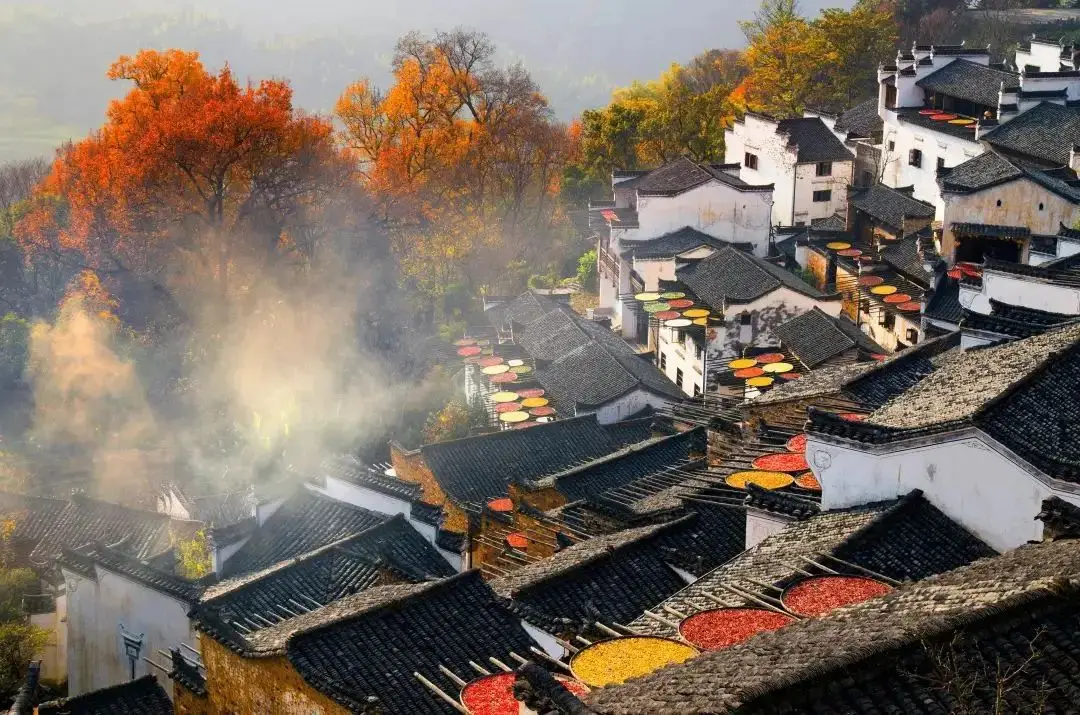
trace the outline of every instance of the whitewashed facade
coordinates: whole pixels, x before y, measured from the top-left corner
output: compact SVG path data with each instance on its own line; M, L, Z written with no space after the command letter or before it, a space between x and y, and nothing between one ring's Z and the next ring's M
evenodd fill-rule
M748 113L725 132L725 159L728 164L740 164L739 177L750 184L770 184L774 185L773 196L772 224L779 226L805 225L814 220L845 213L847 205L847 189L852 181L854 155L820 118L811 117L788 120L778 120L764 115Z

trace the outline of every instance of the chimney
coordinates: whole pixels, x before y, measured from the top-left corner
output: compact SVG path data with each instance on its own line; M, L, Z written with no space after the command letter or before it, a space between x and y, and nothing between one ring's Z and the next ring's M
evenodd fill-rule
M1073 144L1070 150L1069 161L1069 168L1076 172L1080 173L1080 145Z

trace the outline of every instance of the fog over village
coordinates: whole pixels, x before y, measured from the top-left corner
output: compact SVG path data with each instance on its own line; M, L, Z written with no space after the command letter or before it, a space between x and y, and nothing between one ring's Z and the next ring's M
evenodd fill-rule
M1080 11L1068 0L902 0L713 2L381 3L316 0L306 3L14 0L0 9L0 709L15 714L456 713L557 715L671 713L1066 713L1080 707L1080 145Z

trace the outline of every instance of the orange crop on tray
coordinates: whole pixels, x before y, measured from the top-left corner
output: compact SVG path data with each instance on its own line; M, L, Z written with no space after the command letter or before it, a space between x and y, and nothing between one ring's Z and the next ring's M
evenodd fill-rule
M808 465L804 454L789 453L776 453L759 457L752 462L752 466L756 469L777 471L784 472L800 472L808 469Z
M718 650L741 642L760 632L775 630L796 621L794 618L772 611L754 608L723 608L705 611L692 615L681 622L679 632L688 642L704 650Z
M786 589L780 598L788 610L799 615L814 617L822 615L840 607L860 602L883 595L892 590L890 586L877 580L863 577L839 576L820 576L806 579Z
M626 636L598 642L586 647L573 656L570 664L571 670L575 677L591 687L599 687L624 682L629 679L642 676L669 665L683 662L697 655L698 651L693 647L670 639L648 636Z

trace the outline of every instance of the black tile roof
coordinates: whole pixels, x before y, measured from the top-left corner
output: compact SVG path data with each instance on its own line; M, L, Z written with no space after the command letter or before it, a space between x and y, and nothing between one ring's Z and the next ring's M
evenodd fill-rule
M850 205L898 232L902 229L906 218L931 219L935 216L935 208L931 205L915 199L903 191L876 184L868 188L853 190L850 196Z
M975 125L958 125L943 121L935 121L929 116L920 114L918 107L908 109L898 109L896 113L897 119L903 124L910 124L937 134L944 134L954 138L970 142L973 148L979 145L976 136ZM982 119L979 125L984 132L989 129L997 123L990 120Z
M642 195L674 196L714 180L719 181L739 191L772 191L772 185L751 185L724 170L725 165L698 164L685 157L680 157L642 176L632 180L634 188Z
M491 324L497 328L501 328L507 325L514 325L523 326L535 320L541 316L557 307L556 303L545 297L529 291L522 294L507 304L491 308L486 311Z
M1026 378L1057 362L1055 355L1074 347L1080 339L1080 325L1070 325L1022 340L958 352L915 386L873 413L867 420L868 424L905 429L918 428L970 419L984 410L999 406L998 399L1010 394L1015 398L1017 389L1026 385ZM1063 379L1062 383L1067 386L1075 380Z
M828 554L896 580L916 580L952 569L995 552L959 525L947 518L923 496L921 491L915 490L898 500L839 510L826 511L791 523L778 533L766 538L755 547L709 573L656 608L666 606L688 615L717 607L717 603L704 593L719 595L730 606L747 605L728 594L720 584L760 590L752 581L771 584L786 584L798 574L794 567L805 556L821 562L820 553ZM630 625L637 630L658 635L673 635L669 627L642 616ZM805 570L813 567L799 566Z
M99 543L78 551L66 549L58 556L58 564L96 579L96 566L123 575L148 587L189 603L193 603L198 600L203 590L203 586L200 582L182 578L173 574L154 567L140 560Z
M1004 705L1004 711L1021 712L1038 700L1048 712L1069 712L1080 696L1080 678L1073 664L1080 655L1078 595L1080 576L1080 541L1064 540L1022 546L1010 552L903 587L883 596L757 636L730 648L704 654L681 666L668 668L627 684L593 691L586 703L599 713L623 713L676 709L681 712L771 712L880 713L992 712ZM996 688L998 672L1018 673L1008 694ZM956 688L957 681L987 683L988 687Z
M243 630L260 630L267 625L280 623L313 608L331 603L374 586L384 571L389 572L395 580L414 583L452 576L456 571L402 516L398 515L359 534L262 571L221 582L207 589L203 599L203 608L213 610L218 618Z
M231 576L267 568L286 559L295 557L359 533L387 520L387 515L371 511L321 495L305 488L298 488L254 533L246 543L224 563L223 575Z
M1001 272L1038 279L1045 282L1073 287L1080 286L1080 253L1058 258L1036 266L1032 265L1007 262L988 258L984 260L984 273L988 271Z
M1009 305L991 299L991 313L988 315L965 309L961 323L962 330L975 330L993 333L1002 337L1025 338L1040 334L1051 328L1080 319L1076 316L1072 316Z
M746 488L747 494L744 503L747 508L782 515L801 520L809 518L820 513L820 504L790 493L772 490L767 490L752 483L747 483Z
M838 214L834 214L828 217L811 220L811 228L816 231L846 232L847 228L846 219Z
M996 108L998 104L999 93L1003 82L1008 86L1016 82L1018 74L990 68L984 65L962 59L957 59L917 81L916 85L927 91L965 100L987 107Z
M208 541L216 546L223 546L231 544L241 540L253 533L258 528L258 523L256 517L251 518L223 526L215 527L207 529L207 535Z
M197 665L186 658L180 648L172 648L170 653L172 668L168 675L170 679L179 684L190 692L200 697L205 697L208 693L206 686L206 678Z
M883 129L883 122L878 112L878 101L876 97L843 111L837 118L834 126L837 131L846 132L849 138L857 137L862 138L872 137Z
M713 510L692 513L665 524L634 528L581 542L490 583L497 594L510 600L510 607L533 624L550 632L569 634L590 631L595 621L624 623L683 588L687 582L669 567L693 566L696 573L703 573L741 552L745 542L745 516L740 508L718 507Z
M930 318L953 324L958 326L963 314L963 307L959 301L960 280L949 277L947 274L942 274L937 283L937 287L924 308L923 315Z
M813 298L827 298L826 294L801 280L794 274L767 261L732 248L723 248L709 256L676 271L677 278L692 290L694 294L708 305L719 311L725 305L735 303L748 303L780 287L785 287Z
M797 146L797 163L840 162L854 160L854 155L819 117L782 119L778 121L778 133L787 134L789 138L789 144Z
M672 259L679 255L701 247L719 248L732 245L742 248L751 246L751 244L732 244L710 235L688 226L655 238L641 241L623 241L624 250L621 254L622 258L629 260L634 258L646 260L651 259Z
M570 316L580 333L587 337L587 342L555 359L549 364L536 372L536 379L548 392L556 407L566 414L575 414L577 407L588 408L601 406L636 389L641 389L666 399L680 399L684 396L680 389L653 364L650 354L637 354L626 342L605 326L578 316Z
M530 711L555 715L592 715L591 711L579 700L549 671L530 661L518 668L514 688L515 695Z
M556 490L570 501L576 501L594 496L608 489L624 486L644 476L690 461L692 453L704 453L706 436L703 427L669 436L663 436L634 444L591 461L545 478L544 483L551 482Z
M100 541L140 559L148 558L169 549L171 517L160 513L135 509L93 499L80 494L73 494L68 500L50 499L0 492L0 513L15 520L15 529L12 536L15 541L31 547L30 560L38 565L48 563L65 548L80 548Z
M909 236L909 237L893 242L885 246L881 252L881 260L901 273L906 278L917 284L920 288L927 289L933 284L934 276L933 271L927 271L925 267L926 261L917 236Z
M944 354L959 347L961 340L960 332L954 332L921 343L898 353L859 376L844 386L843 393L868 408L877 408L913 387L937 368Z
M172 703L165 691L153 675L147 675L132 681L72 697L64 698L39 705L37 715L171 715L174 711Z
M791 351L794 356L808 368L812 369L820 364L849 350L860 348L869 352L881 354L886 351L860 332L855 325L845 318L835 318L816 307L777 326L775 333L783 347Z
M950 225L955 234L965 236L984 236L1018 238L1024 238L1030 236L1030 229L1025 226L1012 226L985 224L966 222L957 222Z
M848 384L874 367L873 362L864 362L825 367L809 372L799 379L783 384L770 390L754 400L755 404L766 404L817 397L838 393Z
M599 424L593 414L578 418L556 421L524 430L511 430L423 446L421 452L425 463L449 498L461 506L482 506L492 499L506 496L508 484L533 480L562 471L576 464L614 452L628 445L652 437L648 423L638 423L625 428L606 427Z
M999 149L1047 163L1053 166L1063 166L1068 164L1070 151L1073 145L1080 142L1080 111L1049 102L1043 102L981 136L981 140Z
M19 688L7 715L34 715L39 696L40 687L41 660L29 662L26 676Z
M401 597L354 609L333 622L297 633L287 640L286 655L306 682L345 707L355 710L380 706L387 712L418 714L454 712L413 677L417 672L449 691L457 692L457 686L440 673L440 664L459 674L473 673L469 662L487 663L490 656L512 663L511 652L524 655L533 643L515 616L503 608L490 588L482 580L478 571L472 571L419 588Z

